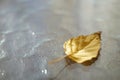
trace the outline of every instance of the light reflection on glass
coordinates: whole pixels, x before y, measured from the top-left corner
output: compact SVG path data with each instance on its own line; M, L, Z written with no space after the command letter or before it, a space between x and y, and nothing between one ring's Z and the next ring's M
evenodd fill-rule
M35 35L35 32L32 32L32 35Z
M5 41L5 39L3 39L0 41L0 45L2 45Z
M4 58L6 55L6 54L2 49L0 52L0 59Z
M47 74L47 70L45 69L43 70L42 71L43 74Z
M3 77L5 75L5 71L4 70L0 70L0 73Z

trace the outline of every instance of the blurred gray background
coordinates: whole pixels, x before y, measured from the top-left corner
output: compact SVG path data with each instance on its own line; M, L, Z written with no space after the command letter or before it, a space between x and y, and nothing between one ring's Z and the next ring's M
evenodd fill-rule
M116 80L120 80L120 38L120 0L0 0L0 80ZM65 65L65 59L59 62L48 66L48 61L53 59L64 55L64 51L62 47L63 43L70 38L75 36L92 33L97 31L102 31L102 47L99 58L95 63L90 66L84 66L80 64L74 64L65 68L59 75L56 79L53 79Z

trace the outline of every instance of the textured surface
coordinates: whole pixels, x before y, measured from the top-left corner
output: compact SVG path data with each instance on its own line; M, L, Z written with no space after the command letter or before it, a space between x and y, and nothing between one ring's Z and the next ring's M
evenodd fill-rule
M65 68L62 72L57 78L56 80L119 80L120 78L120 30L120 26L119 28L120 22L120 0L0 0L0 80L49 80L54 78L59 71L63 68L65 64L64 60L58 63L52 65L48 65L47 62L52 59L64 55L64 51L62 47L63 43L71 37L76 36L83 34L87 34L92 33L98 31L102 31L102 47L100 56L96 62L92 65L88 67L78 64L74 64Z

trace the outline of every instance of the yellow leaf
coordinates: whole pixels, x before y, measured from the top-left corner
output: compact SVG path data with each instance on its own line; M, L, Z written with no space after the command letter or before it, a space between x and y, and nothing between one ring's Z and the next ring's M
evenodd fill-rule
M87 61L89 62L90 60L93 61L91 60L98 57L96 56L98 56L101 45L101 32L98 32L88 35L85 36L83 35L73 38L70 39L64 43L63 47L65 51L65 53L66 55L53 60L47 63L51 64L55 63L67 57L67 58L76 62L79 63L84 63L85 64L83 65L88 65L89 63L85 63L83 62L87 62Z
M87 61L92 60L92 59L97 57L98 55L99 49L100 51L101 41L101 35L100 37L101 33L102 32L97 32L92 34L84 36L83 35L73 38L72 38L65 42L63 46L65 51L65 53L69 59L70 59L78 63L83 63Z

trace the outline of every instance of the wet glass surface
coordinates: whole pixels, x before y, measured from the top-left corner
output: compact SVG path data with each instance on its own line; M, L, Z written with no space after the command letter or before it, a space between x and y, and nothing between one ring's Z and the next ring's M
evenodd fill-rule
M119 80L120 78L120 48L119 50L120 44L120 35L119 26L120 16L119 12L120 6L119 7L120 1L118 0L96 0L98 1L92 0L65 0L0 0L0 80ZM47 62L53 59L64 55L63 44L65 41L72 37L84 34L89 34L98 31L102 31L102 47L99 58L95 63L90 66L84 66L80 64L73 64L67 67L58 75L56 79L54 79L59 72L63 69L66 63L64 59L60 62L50 65Z

